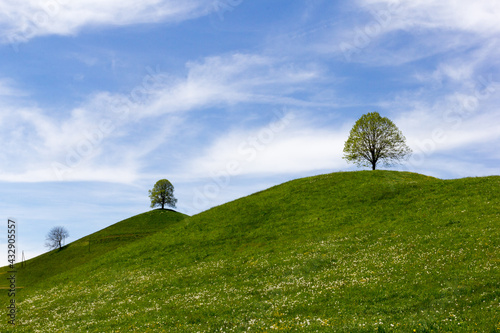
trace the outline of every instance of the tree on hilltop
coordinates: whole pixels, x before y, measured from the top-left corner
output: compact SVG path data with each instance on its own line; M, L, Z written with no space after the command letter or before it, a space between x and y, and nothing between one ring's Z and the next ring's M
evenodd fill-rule
M159 206L163 209L165 205L175 208L176 202L177 204L177 199L175 198L173 193L174 189L173 185L166 179L162 179L157 181L152 190L149 190L149 196L151 200L151 208Z
M351 130L348 140L345 142L343 158L359 166L371 166L374 171L378 162L383 162L384 165L389 166L402 160L406 159L410 156L412 151L406 144L406 140L402 133L391 120L385 117L381 117L378 112L372 112L364 115L357 121Z
M46 242L45 246L50 248L49 249L51 250L57 248L61 249L66 238L69 237L69 233L65 228L60 226L57 226L52 228L49 232L46 237Z

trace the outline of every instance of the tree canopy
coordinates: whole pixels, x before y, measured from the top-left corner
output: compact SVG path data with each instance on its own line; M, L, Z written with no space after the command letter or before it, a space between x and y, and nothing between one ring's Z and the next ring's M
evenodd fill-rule
M411 155L411 150L406 144L406 140L402 133L391 120L385 117L381 117L378 112L372 112L364 115L357 121L351 130L348 140L345 142L343 158L359 166L363 166L372 167L372 171L376 169L377 163L382 162L384 165L389 166L407 158Z
M174 193L174 186L166 179L162 179L157 181L152 190L149 190L149 196L151 200L151 208L161 206L161 209L164 209L165 205L174 208L178 200L174 196L173 191Z

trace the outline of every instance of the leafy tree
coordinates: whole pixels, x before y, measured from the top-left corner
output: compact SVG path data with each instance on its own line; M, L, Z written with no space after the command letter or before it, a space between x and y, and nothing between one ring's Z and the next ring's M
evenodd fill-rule
M162 179L157 181L152 190L149 190L149 196L151 200L151 207L161 206L163 210L165 205L175 208L177 200L173 194L174 188L172 184L166 179Z
M409 157L412 151L405 143L406 140L402 133L391 120L385 117L381 117L378 112L373 112L364 115L357 121L351 130L348 140L345 142L343 158L359 166L371 166L374 171L378 162L383 162L387 167Z
M61 249L64 241L68 236L69 238L69 233L65 228L60 226L57 226L52 228L49 232L46 237L46 242L45 246L52 250L53 249L57 248Z

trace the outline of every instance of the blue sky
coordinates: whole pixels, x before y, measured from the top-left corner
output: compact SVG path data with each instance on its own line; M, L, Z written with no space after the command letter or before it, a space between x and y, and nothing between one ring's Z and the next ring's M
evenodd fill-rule
M28 259L44 252L45 236L52 226L61 225L70 230L70 242L127 217L149 210L148 190L162 177L174 183L179 211L189 215L292 179L329 172L357 170L342 159L343 145L353 124L364 113L376 111L392 120L402 131L414 153L409 161L392 169L417 172L445 179L500 174L500 69L500 3L496 1L418 0L295 1L283 0L148 0L144 1L114 0L46 1L30 0L15 4L0 0L0 209L5 219L4 237L8 216L19 220L19 247Z

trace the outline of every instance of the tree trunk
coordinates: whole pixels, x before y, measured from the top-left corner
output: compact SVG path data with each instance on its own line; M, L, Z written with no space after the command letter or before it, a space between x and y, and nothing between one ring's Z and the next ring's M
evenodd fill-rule
M371 160L370 161L372 164L372 170L375 170L376 166L376 165L378 158L376 154L375 147L373 147L370 151L371 156Z

